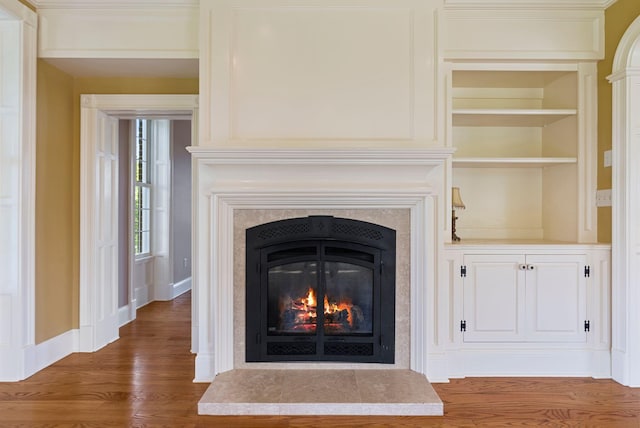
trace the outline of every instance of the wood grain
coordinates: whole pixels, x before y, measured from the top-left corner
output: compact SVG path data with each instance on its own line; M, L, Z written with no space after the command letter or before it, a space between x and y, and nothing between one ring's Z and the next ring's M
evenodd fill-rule
M197 416L197 403L209 384L193 384L194 357L190 352L190 294L188 293L170 302L154 302L139 310L137 320L120 329L121 339L92 354L73 354L24 381L16 383L0 383L0 427L243 427L250 428L273 427L375 428L382 427L500 427L519 426L640 428L640 390L624 387L612 381L580 378L478 378L456 379L447 384L433 384L445 405L445 417L241 417Z

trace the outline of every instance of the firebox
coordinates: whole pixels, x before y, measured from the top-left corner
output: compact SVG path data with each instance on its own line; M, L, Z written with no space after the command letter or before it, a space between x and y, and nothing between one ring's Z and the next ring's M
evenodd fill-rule
M329 216L311 216L266 223L246 230L246 362L303 361L324 361L386 363L392 364L394 360L395 326L395 230L367 222Z

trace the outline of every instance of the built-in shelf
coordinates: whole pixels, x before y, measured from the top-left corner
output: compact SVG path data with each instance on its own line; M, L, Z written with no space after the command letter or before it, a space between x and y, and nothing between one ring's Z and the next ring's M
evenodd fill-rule
M540 127L577 114L577 109L455 109L453 112L453 126L505 126L528 127Z
M471 157L467 158L453 158L453 167L484 168L521 168L526 167L537 168L565 164L573 164L577 163L577 158L571 157L564 157L560 158L556 157L541 157L537 158L527 157L515 157L511 158L493 157L482 158L476 157Z
M539 239L575 243L593 239L593 227L581 224L584 212L590 210L591 184L588 180L592 165L581 164L587 159L585 152L593 156L594 144L592 123L584 119L591 117L594 105L586 94L593 94L594 82L590 80L596 71L592 64L564 64L561 71L556 64L536 64L526 71L521 64L499 64L495 70L489 70L490 64L452 63L449 94L450 130L447 143L456 150L452 162L452 186L460 188L467 210L459 216L457 226L461 237L489 241L494 239L521 240L529 241Z

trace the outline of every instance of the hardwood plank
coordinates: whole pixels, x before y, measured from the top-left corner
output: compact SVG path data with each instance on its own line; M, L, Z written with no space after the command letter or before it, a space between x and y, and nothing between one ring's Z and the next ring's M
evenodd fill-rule
M154 302L140 309L137 320L120 329L121 339L92 354L73 354L24 381L16 383L0 383L0 427L205 427L290 428L329 427L333 428L430 427L488 427L523 426L640 428L640 390L624 387L610 380L575 378L478 378L454 379L450 383L432 385L446 405L444 417L341 417L229 416L221 417L197 415L197 403L209 384L193 384L194 357L190 352L190 294L188 293L171 302Z

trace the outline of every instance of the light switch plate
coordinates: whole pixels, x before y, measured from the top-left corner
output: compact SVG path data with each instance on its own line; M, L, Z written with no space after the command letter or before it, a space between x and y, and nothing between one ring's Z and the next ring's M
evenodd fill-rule
M611 167L612 165L612 151L610 150L608 150L604 152L604 167Z
M612 204L612 190L610 189L606 189L602 190L598 190L596 193L596 206L598 207L602 207L611 206Z

